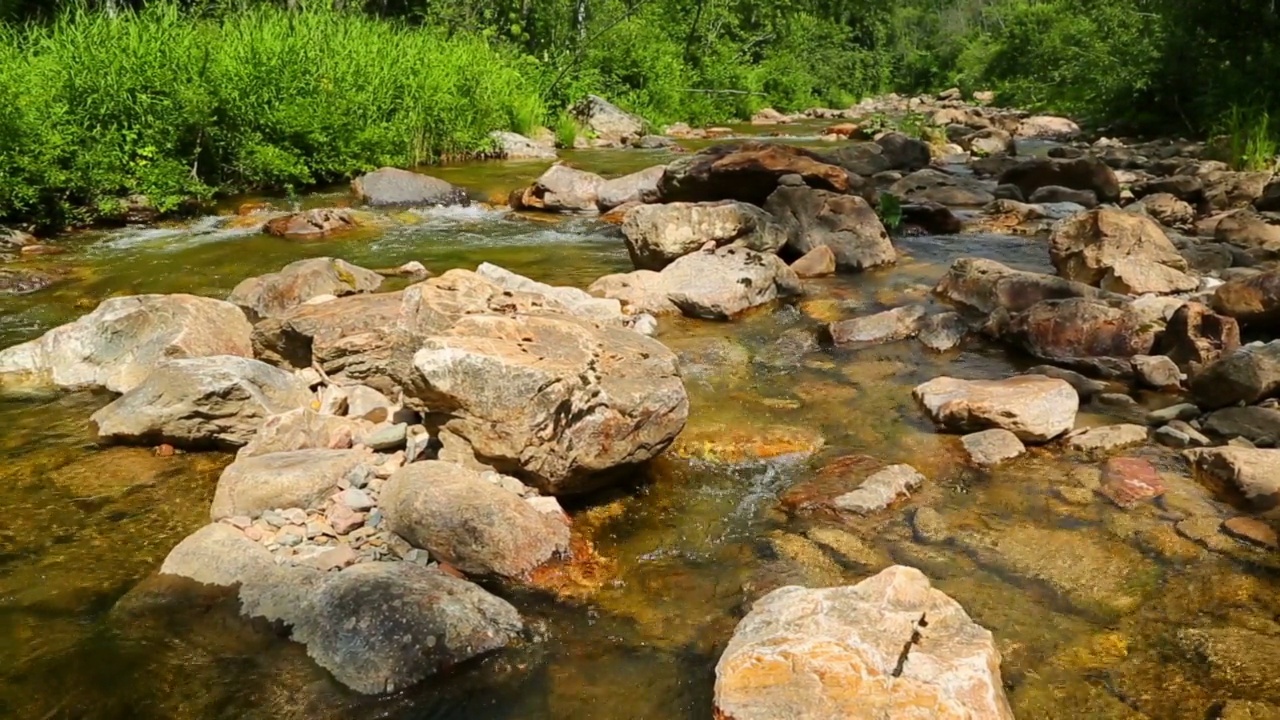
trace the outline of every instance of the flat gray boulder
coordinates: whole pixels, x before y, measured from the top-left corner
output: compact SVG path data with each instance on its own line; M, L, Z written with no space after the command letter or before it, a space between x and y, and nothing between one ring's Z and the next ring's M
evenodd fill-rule
M465 206L471 203L466 191L438 178L397 168L385 167L357 178L352 183L353 192L363 202L372 206Z
M787 231L768 213L753 205L735 201L709 203L674 203L637 206L626 212L621 227L633 263L637 269L660 270L680 258L713 243L717 246L735 245L766 253L776 253L787 241Z
M1024 375L1001 380L964 380L947 377L936 378L915 388L913 394L937 424L952 432L973 432L995 428L1008 430L1025 442L1045 442L1072 430L1080 402L1076 391L1066 381L1035 375Z

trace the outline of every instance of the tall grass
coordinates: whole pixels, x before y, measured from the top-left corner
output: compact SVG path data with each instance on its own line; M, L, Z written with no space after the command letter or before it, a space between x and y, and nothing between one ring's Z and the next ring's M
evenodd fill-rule
M338 180L380 165L414 166L446 155L487 150L491 130L513 128L527 133L548 112L535 84L528 81L530 60L492 46L477 36L449 35L357 14L318 9L292 14L266 5L219 18L195 19L168 3L155 3L139 13L105 14L74 11L48 26L22 30L0 26L0 218L26 218L52 225L98 219L115 211L121 197L141 193L165 211L188 199L252 188L289 189Z
M1273 126L1268 110L1260 107L1247 107L1236 105L1227 113L1221 125L1221 150L1225 156L1223 160L1239 170L1260 171L1275 169L1280 151L1280 128Z

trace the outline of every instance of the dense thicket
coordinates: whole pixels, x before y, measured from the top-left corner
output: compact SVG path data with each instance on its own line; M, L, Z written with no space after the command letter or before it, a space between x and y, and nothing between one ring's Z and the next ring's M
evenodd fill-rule
M0 217L57 224L109 215L124 196L141 192L165 210L184 200L247 188L291 189L340 179L375 165L415 165L451 153L484 150L490 130L556 126L565 108L588 93L599 93L654 122L716 123L747 116L760 107L846 106L863 96L888 90L997 89L1002 103L1074 114L1088 121L1141 131L1209 134L1225 130L1236 138L1234 156L1262 158L1275 150L1270 114L1280 109L1280 87L1270 81L1280 67L1280 14L1270 0L596 0L0 0Z

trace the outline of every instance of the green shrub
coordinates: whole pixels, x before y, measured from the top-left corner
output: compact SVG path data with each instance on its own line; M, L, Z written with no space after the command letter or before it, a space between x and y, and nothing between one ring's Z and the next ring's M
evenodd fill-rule
M575 147L578 131L578 126L576 121L567 113L562 113L558 115L553 131L555 136L557 147L571 149Z
M1223 155L1220 159L1228 163L1237 170L1258 171L1273 171L1276 167L1277 157L1280 153L1280 139L1277 132L1280 128L1276 128L1271 124L1269 112L1265 108L1237 106L1232 107L1221 123L1219 141L1214 143Z

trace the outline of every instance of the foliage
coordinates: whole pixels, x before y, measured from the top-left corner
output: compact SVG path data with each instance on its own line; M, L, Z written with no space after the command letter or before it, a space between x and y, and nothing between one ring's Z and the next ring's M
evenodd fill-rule
M1277 158L1280 153L1280 134L1272 125L1269 112L1264 108L1248 108L1234 105L1224 118L1220 137L1210 146L1222 149L1222 160L1239 170L1258 171L1271 171L1276 168Z
M578 126L576 121L566 112L562 112L557 117L553 130L555 137L557 147L564 148L574 148L578 134Z
M893 231L898 229L902 224L902 209L901 202L898 197L890 193L881 193L877 209L881 221L888 230Z

